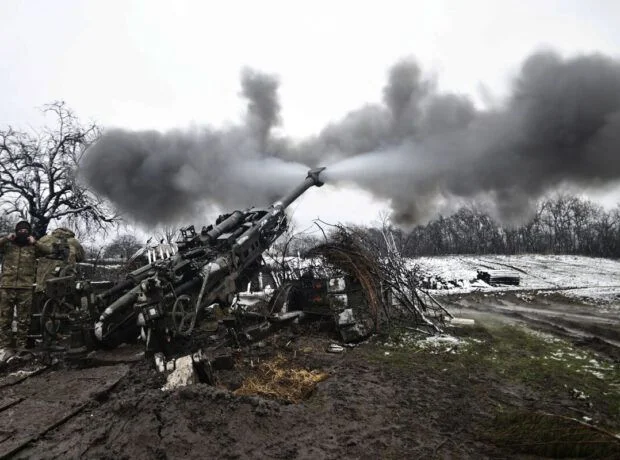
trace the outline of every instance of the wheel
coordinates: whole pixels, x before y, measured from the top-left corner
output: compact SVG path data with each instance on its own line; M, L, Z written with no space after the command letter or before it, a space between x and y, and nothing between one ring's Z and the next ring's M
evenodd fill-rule
M40 320L41 326L41 332L44 344L62 338L61 335L64 325L69 316L68 314L70 306L65 303L62 299L53 298L49 298L44 304L41 314Z
M172 310L172 322L175 333L185 336L189 336L194 328L196 320L196 314L195 310L192 306L192 301L190 296L186 295L180 295L175 301Z

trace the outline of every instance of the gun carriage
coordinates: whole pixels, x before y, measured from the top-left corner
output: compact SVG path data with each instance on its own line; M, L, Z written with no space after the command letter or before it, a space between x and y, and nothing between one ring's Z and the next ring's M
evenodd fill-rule
M83 342L88 347L99 345L106 348L113 348L124 342L135 341L139 336L144 341L147 354L172 353L176 344L185 342L190 339L205 319L227 321L227 325L232 326L235 320L223 318L227 309L234 301L236 294L243 289L264 263L263 254L285 231L288 225L285 209L311 187L324 185L319 176L325 167L309 170L306 179L288 194L265 209L250 208L244 211L236 211L219 216L215 223L197 232L193 226L181 229L181 239L178 243L178 252L166 259L153 261L129 273L124 280L96 295L87 280L80 282L63 278L48 281L49 301L41 316L41 324L44 335L54 338L63 319L71 325L81 323ZM239 340L234 331L229 328L234 340Z

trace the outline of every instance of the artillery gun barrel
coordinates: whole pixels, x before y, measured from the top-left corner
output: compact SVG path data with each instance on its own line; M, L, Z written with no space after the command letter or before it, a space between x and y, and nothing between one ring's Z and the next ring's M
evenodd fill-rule
M253 239L255 235L261 232L267 227L274 225L278 222L279 216L283 216L285 209L308 189L313 186L321 187L325 183L319 179L319 175L326 167L321 167L309 170L306 179L289 193L273 204L269 208L267 214L260 219L257 224L249 229L239 237L235 245L236 248L239 248L249 240Z
M243 213L239 211L235 211L229 216L224 220L217 225L211 230L207 234L209 241L214 241L221 235L231 229L236 227L243 221L245 217Z
M127 275L125 280L124 280L107 290L99 294L99 298L103 300L107 299L117 294L121 293L127 289L132 288L149 275L152 268L152 264L148 264L133 271Z
M326 169L325 167L321 167L309 170L306 179L292 191L290 193L274 204L275 207L279 207L281 210L286 208L307 190L314 185L318 187L322 186L324 182L320 180L319 175L322 171Z
M272 205L272 207L282 210L286 208L309 188L314 185L321 187L324 183L319 179L319 175L326 167L320 167L309 170L306 179L292 191L277 202ZM217 225L207 233L208 241L214 241L220 236L231 229L237 228L240 223L244 221L245 215L239 211L235 211L224 220Z

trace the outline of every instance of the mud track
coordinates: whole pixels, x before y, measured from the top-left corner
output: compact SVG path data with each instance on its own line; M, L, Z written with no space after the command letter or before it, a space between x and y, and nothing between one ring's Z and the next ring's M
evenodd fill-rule
M117 365L115 366L75 370L59 369L43 366L6 376L0 383L1 396L0 401L0 458L11 458L31 443L37 440L48 432L68 421L88 406L93 398L97 398L109 391L126 375L129 369L128 365Z
M113 390L100 392L87 403L80 399L62 411L57 405L56 425L46 422L47 430L27 439L25 435L16 440L10 458L98 458L102 459L167 458L366 458L395 457L433 458L446 452L458 452L458 458L495 458L499 451L496 447L479 442L472 433L486 412L480 410L475 387L461 388L456 383L442 380L440 373L414 375L372 363L363 349L341 354L330 354L323 351L331 341L321 337L303 337L298 344L297 363L312 368L321 368L331 376L321 384L313 396L301 404L293 404L252 396L235 397L227 388L215 388L201 383L167 393L161 392L162 378L143 363L136 363ZM43 400L37 397L21 414L19 429L32 423ZM444 416L456 412L458 417Z
M283 354L295 365L325 371L329 376L304 403L296 404L254 396L235 396L232 391L237 388L245 375L240 371L221 372L216 388L202 383L167 392L161 391L165 379L144 359L117 363L109 358L92 367L77 369L60 365L47 367L31 362L18 369L33 373L8 375L7 370L0 372L0 458L97 458L101 459L252 458L457 458L461 459L520 458L483 438L497 407L532 407L550 412L588 410L570 399L550 400L537 394L536 389L504 384L496 375L470 372L467 368L447 376L441 356L432 361L414 354L403 367L388 365L379 358L385 353L380 343L370 342L336 355L325 351L335 338L311 328L292 339L270 341L262 353ZM475 317L493 316L505 321L526 323L531 326L570 338L575 342L618 359L619 320L614 309L597 309L556 296L534 297L521 292L489 295L475 294L440 299L458 316Z
M582 303L574 299L569 299L551 290L537 290L529 291L525 290L487 294L478 293L464 296L449 296L444 299L451 305L451 309L454 314L482 318L486 315L494 315L497 319L510 322L518 321L534 329L554 334L571 340L575 345L588 347L620 363L620 310L612 304L603 307Z

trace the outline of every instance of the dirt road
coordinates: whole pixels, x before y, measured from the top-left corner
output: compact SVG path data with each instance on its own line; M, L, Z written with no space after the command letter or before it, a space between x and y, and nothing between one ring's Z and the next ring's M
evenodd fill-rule
M564 337L577 343L586 344L620 362L620 308L614 304L596 305L581 302L573 298L568 298L554 291L517 291L481 294L477 293L467 295L447 296L444 300L450 307L453 314L482 319L486 315L492 315L504 321L521 323L535 329L549 332Z

